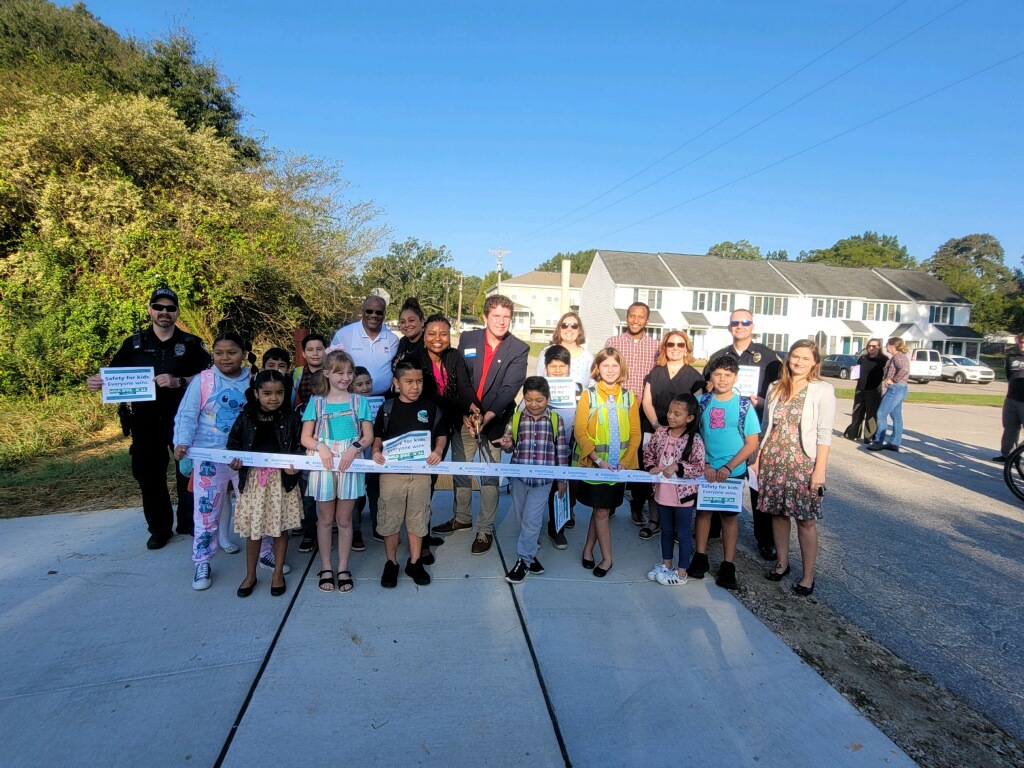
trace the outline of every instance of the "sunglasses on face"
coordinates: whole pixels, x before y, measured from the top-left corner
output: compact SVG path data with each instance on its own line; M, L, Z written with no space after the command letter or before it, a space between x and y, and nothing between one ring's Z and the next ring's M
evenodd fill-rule
M748 327L753 324L753 320L736 320L729 322L729 327L734 327L739 326Z
M683 342L666 342L665 345L666 349L672 348L676 348L687 349L687 345Z
M386 313L384 310L370 309L363 309L364 314L378 316L382 316Z
M871 344L866 347L869 349L879 349L880 347L880 345L875 344Z
M564 322L560 324L561 329L579 329L579 323L573 322Z
M150 306L154 311L159 312L174 313L178 311L178 307L175 305L151 304Z

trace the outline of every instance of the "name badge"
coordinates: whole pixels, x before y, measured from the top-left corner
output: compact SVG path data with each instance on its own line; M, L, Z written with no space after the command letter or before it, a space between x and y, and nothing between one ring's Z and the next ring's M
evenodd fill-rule
M477 356L477 350L474 348L469 348L462 351L465 358L473 358Z

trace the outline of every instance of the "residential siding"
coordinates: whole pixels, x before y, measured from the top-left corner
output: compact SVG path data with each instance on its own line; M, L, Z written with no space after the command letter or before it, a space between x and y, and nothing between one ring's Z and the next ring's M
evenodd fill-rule
M592 351L596 350L608 337L617 333L618 322L615 307L620 299L617 295L616 286L599 253L595 258L584 282L580 302L580 315L587 337L587 346Z

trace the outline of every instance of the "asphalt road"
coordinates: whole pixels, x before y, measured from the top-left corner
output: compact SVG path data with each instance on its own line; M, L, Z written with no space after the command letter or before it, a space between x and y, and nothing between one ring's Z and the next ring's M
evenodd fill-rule
M1019 739L1024 737L1024 506L1012 496L1002 480L1002 466L991 462L1001 433L999 408L904 404L904 451L872 453L836 434L829 464L825 517L819 525L821 540L815 594L918 669L927 673ZM839 431L848 424L851 400L840 400L835 426ZM794 574L799 572L798 554L791 559ZM997 391L994 385L974 390Z

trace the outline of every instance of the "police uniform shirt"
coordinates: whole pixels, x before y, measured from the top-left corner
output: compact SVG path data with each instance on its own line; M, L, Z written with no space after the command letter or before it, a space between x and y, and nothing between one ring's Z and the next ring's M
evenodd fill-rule
M720 357L727 355L737 359L740 366L754 366L760 368L759 385L757 395L760 400L756 408L759 417L763 416L763 406L769 386L780 377L782 364L778 353L763 344L751 343L741 354L731 345L716 352L712 355L704 372L704 378L709 380L711 363Z
M213 361L201 339L176 327L168 341L161 341L149 327L138 334L139 348L135 348L136 335L128 337L123 343L111 362L111 367L153 367L156 376L166 373L176 378L190 377L209 367ZM185 393L184 387L156 387L156 401L137 402L132 404L133 414L137 417L161 417L172 420Z

